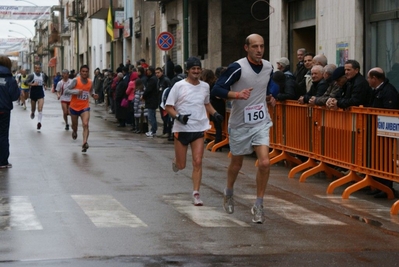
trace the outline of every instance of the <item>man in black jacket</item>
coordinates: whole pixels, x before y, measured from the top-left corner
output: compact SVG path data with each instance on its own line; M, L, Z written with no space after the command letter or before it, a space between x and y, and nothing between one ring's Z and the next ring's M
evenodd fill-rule
M306 49L305 48L301 48L297 50L297 56L298 62L296 66L296 71L295 69L294 75L298 84L302 81L305 75L308 71L304 64L304 57L306 53Z
M163 124L163 134L159 137L163 138L167 138L171 136L171 129L169 124L170 118L167 112L159 105L162 101L162 97L164 90L170 87L171 87L171 82L169 78L165 76L162 68L158 67L155 70L155 74L158 80L157 87L158 90L159 104L158 104L161 118L162 118Z
M147 79L146 88L143 95L143 99L145 100L145 106L148 110L148 119L151 126L151 130L150 131L146 133L146 136L150 138L154 137L156 134L157 129L156 110L158 106L159 102L158 92L157 87L158 80L156 76L155 75L155 69L153 66L149 66L146 71Z
M337 95L335 99L331 99L329 108L334 108L332 109L340 108L344 109L353 106L361 106L359 105L367 106L369 105L371 93L371 89L366 79L359 73L360 69L360 64L355 60L349 60L345 62L344 68L345 70L345 75L348 80L347 84L342 89Z
M396 88L391 84L390 84L388 79L386 79L384 71L381 68L377 67L371 69L368 73L367 80L372 90L371 107L378 108L391 109L395 109L399 108L398 94ZM368 194L373 194L375 198L387 198L387 194L384 192L377 189L369 192ZM380 178L373 178L377 181L389 187L394 193L393 185L393 181Z

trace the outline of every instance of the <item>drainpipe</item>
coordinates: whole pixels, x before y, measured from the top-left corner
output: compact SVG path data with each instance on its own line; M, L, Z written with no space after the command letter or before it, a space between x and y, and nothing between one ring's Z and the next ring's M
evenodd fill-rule
M186 61L188 59L189 55L189 41L188 18L188 0L183 0L183 21L184 19L183 26L183 35L184 41L183 39L184 47L184 61Z

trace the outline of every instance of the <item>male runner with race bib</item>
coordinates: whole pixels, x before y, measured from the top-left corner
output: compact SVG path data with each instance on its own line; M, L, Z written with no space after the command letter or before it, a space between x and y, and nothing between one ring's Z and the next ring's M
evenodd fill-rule
M227 173L227 186L224 191L224 200L223 207L228 214L234 213L233 187L243 163L244 155L249 154L255 151L259 163L256 177L257 193L257 198L255 203L251 210L253 217L252 221L256 223L264 223L263 200L269 176L270 169L269 154L269 129L273 124L267 109L267 103L275 105L275 100L270 94L268 89L273 71L272 65L267 61L262 59L264 52L264 40L259 34L251 34L246 39L244 47L247 53L247 57L241 59L231 64L218 80L211 92L213 96L233 100L229 122L229 140L230 150L232 155L231 160Z

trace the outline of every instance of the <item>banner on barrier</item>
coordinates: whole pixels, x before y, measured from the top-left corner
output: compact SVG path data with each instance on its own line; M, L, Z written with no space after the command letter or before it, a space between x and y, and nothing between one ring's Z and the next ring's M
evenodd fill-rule
M399 117L379 116L378 115L377 122L377 136L393 137L398 138L399 138Z

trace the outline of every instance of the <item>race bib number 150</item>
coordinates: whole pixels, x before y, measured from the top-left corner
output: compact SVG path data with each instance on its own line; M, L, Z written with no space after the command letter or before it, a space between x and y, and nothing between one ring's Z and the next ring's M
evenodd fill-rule
M245 107L244 112L244 122L250 124L254 124L259 122L265 119L266 117L266 112L265 105L263 104L256 104L258 105L254 105Z

